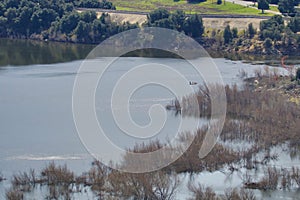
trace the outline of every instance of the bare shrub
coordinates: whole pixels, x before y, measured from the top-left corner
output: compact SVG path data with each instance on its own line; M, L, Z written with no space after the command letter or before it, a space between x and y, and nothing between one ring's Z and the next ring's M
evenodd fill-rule
M200 184L196 185L190 182L189 181L188 188L192 193L193 197L192 196L191 200L217 200L219 199L215 192L209 187L205 187Z
M71 199L71 196L73 192L72 189L72 184L75 183L75 177L73 172L68 169L66 165L62 166L57 165L53 162L52 162L46 166L41 172L42 182L47 184L48 194L46 195L46 199L61 199L59 198L66 199Z
M34 170L32 169L30 169L29 173L26 172L20 173L17 175L13 175L12 181L11 182L13 187L16 188L20 188L21 191L28 192L32 190L35 185L37 181L37 178Z
M224 195L221 195L221 199L224 200L255 200L256 198L253 192L242 188L242 189L239 190L236 188L232 189L228 189L226 190Z
M244 79L248 77L248 73L243 69L240 69L239 72L239 77L242 79Z
M255 76L256 77L261 78L262 76L262 72L261 68L258 68L254 70Z
M73 196L73 192L72 188L67 185L47 185L47 192L45 198L46 199L58 199L71 200Z
M148 200L152 199L157 200L170 200L175 198L175 193L179 183L177 175L173 173L169 174L161 170L160 171L140 174L124 173L117 171L112 172L109 176L109 184L110 184L108 192L116 197L128 199L143 199Z
M271 155L269 151L271 147L288 142L290 145L290 149L296 149L300 143L299 127L300 129L300 110L295 103L289 102L287 97L273 88L275 82L278 78L277 71L272 71L266 67L263 73L260 69L255 72L257 77L250 80L259 79L259 87L254 87L249 84L245 84L243 89L239 89L237 85L225 87L227 102L227 117L222 132L220 136L223 142L240 141L245 141L253 144L250 148L233 150L226 147L220 144L215 145L211 152L203 159L199 159L198 154L204 137L208 127L204 127L200 129L195 133L186 133L186 137L181 137L185 140L189 140L196 133L196 136L188 150L175 162L169 168L174 169L178 172L200 172L204 170L212 171L217 170L227 164L238 163L242 163L249 169L257 169L259 165L266 165L272 160L277 160L278 154ZM209 117L210 101L211 97L206 86L200 88L198 93L187 96L183 98L181 103L183 117L193 115L195 109L195 105L191 103L192 99L197 98L201 113L200 117ZM281 176L279 172L272 169L267 169L264 179L259 182L248 182L244 185L249 188L270 189L275 189L281 181L282 188L289 188L289 183L290 175L286 174ZM260 152L267 152L262 160L258 160L255 155ZM285 82L284 77L280 77L281 81Z
M243 188L241 188L240 191L240 195L239 195L241 200L256 200L256 198L253 192L245 189Z
M265 178L262 179L261 183L266 183L262 185L266 189L275 190L277 188L279 180L280 173L274 166L273 168L269 167L268 168L265 172Z
M178 173L185 172L189 172L193 173L196 172L200 172L204 170L213 171L217 170L227 164L234 163L239 161L241 155L233 150L227 148L221 144L217 143L211 151L205 158L201 159L199 157L199 150L203 143L204 138L207 130L207 126L197 130L195 137L188 149L183 154L180 158L170 165L169 168L174 169ZM186 139L193 133L186 133ZM223 155L221 156L215 156L217 155Z
M6 180L1 172L0 173L0 182L4 181L5 180Z
M288 170L287 169L283 169L281 170L282 172L281 183L281 187L284 189L290 189L291 187L292 182L292 178Z
M278 170L274 167L268 167L266 171L264 173L264 177L258 182L247 182L244 184L246 188L251 189L269 190L273 190L277 189L278 184L279 182L280 174L279 170Z
M18 189L14 188L10 188L8 191L7 190L5 195L7 200L22 200L24 199L24 195L23 192Z
M300 186L300 170L297 166L297 169L296 167L292 167L291 177L295 182L298 186L299 188Z
M81 175L76 177L75 178L75 184L76 188L75 192L80 192L84 191L85 187L91 184L88 183L88 173L86 172Z
M45 182L49 185L58 185L63 184L68 185L75 182L75 177L73 172L68 169L66 165L62 166L55 166L57 165L53 162L52 162L44 168L41 172L41 175Z
M107 181L108 176L109 172L110 171L108 167L104 165L100 162L95 160L92 164L93 165L91 169L89 170L88 175L87 181L87 185L90 185L93 192L94 191L100 198L105 192L105 184Z

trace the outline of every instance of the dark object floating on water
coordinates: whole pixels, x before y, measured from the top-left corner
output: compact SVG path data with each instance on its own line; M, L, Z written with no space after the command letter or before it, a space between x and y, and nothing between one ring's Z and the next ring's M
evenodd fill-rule
M172 101L171 104L167 105L166 108L167 110L171 110L180 111L181 109L181 107L178 99L176 99Z
M2 177L1 175L0 178L0 182L7 180L5 179L7 178Z
M191 81L189 81L189 85L197 85L197 82Z

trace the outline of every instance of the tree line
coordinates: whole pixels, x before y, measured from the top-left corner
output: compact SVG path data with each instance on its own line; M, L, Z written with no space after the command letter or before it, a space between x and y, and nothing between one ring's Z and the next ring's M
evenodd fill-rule
M297 10L296 6L298 6L300 2L300 0L243 0L246 1L250 1L254 2L254 5L257 1L258 5L257 4L258 8L262 10L262 13L264 13L264 10L269 10L270 8L269 4L273 4L278 5L278 9L282 14L290 16L294 16L299 15L299 11Z
M147 15L147 21L144 25L146 26L159 27L171 29L176 30L180 32L184 32L187 35L191 37L196 38L202 37L202 36L204 32L204 28L202 18L200 15L196 14L188 16L182 11L181 10L177 10L173 13L171 13L165 9L159 9L155 10Z
M20 0L5 0L0 3L0 37L16 38L63 41L85 43L98 43L113 35L129 29L137 28L139 24L131 24L128 22L120 24L113 22L108 14L103 14L99 16L93 11L78 12L75 8L82 7L93 8L116 9L112 3L105 0L101 2L97 0ZM163 9L159 9L149 13L147 22L142 26L155 26L169 28L184 32L191 37L201 37L204 31L202 19L199 15L188 16L182 11L176 11L173 13Z
M262 50L268 54L272 54L276 51L281 53L298 54L300 47L300 17L294 17L290 19L287 23L285 23L283 17L279 15L275 15L269 19L261 21L260 24L259 31L255 29L251 22L248 26L247 30L239 32L236 28L232 28L228 25L224 30L222 35L223 39L221 42L225 46L229 46L236 51L237 51L241 48L253 46L255 51L260 54ZM259 46L260 43L263 46Z
M5 0L0 2L0 37L21 38L48 39L65 40L72 36L76 33L81 31L85 32L87 28L94 29L101 28L100 32L106 34L96 35L87 42L91 42L98 37L103 37L103 35L109 35L115 33L119 27L113 24L108 23L105 15L97 19L97 16L95 12L78 13L76 10L77 7L109 9L115 9L115 7L112 3L105 0L101 2L97 0ZM75 40L82 41L85 39L80 37L81 32ZM121 28L127 28L125 26Z
M115 9L114 5L110 2L106 1L99 2L96 0L78 0L74 1L68 0L4 0L0 5L0 37L4 37L17 38L60 41L67 42L90 43L98 43L113 35L123 31L139 27L139 24L132 24L128 22L120 24L112 21L108 14L103 14L99 16L93 11L78 12L76 8L80 6L93 7L99 7L111 9ZM170 12L165 9L158 9L151 12L147 15L147 21L141 26L156 27L161 27L176 30L194 38L198 39L202 38L203 44L211 39L216 40L223 33L221 42L213 43L220 48L233 45L235 49L252 44L258 41L264 42L264 47L269 49L276 48L284 48L299 51L300 35L296 33L300 31L300 17L296 16L291 18L286 26L281 16L274 16L270 19L261 22L260 27L260 31L255 30L251 23L246 31L240 31L235 28L228 26L221 32L212 31L212 37L209 39L207 34L203 37L205 30L201 16L197 14L192 15L188 15L179 10ZM255 41L251 41L252 37L257 37Z

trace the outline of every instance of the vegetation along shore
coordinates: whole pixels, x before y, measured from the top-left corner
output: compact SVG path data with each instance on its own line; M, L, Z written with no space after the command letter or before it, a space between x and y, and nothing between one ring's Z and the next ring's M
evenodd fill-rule
M198 158L199 148L203 142L208 127L204 125L194 132L181 132L178 142L184 143L195 137L190 147L180 158L169 166L153 172L138 174L121 172L114 169L114 162L109 168L98 161L93 161L89 170L80 174L75 174L65 165L58 165L53 162L49 163L38 172L32 169L27 171L14 174L10 180L10 188L6 190L6 199L12 200L21 199L26 199L26 195L31 194L36 191L43 190L43 199L74 199L76 195L91 193L98 199L175 199L178 194L180 185L185 184L191 194L189 199L226 200L240 200L244 199L251 200L257 199L254 191L269 191L279 190L292 191L300 188L300 170L298 165L291 165L279 168L271 163L279 159L279 155L271 151L272 148L285 149L288 157L299 158L300 134L299 135L300 115L299 104L300 70L286 75L280 75L276 69L265 68L256 70L254 77L248 79L245 72L240 73L245 79L244 86L240 89L235 85L225 87L227 102L227 117L220 138L210 153L203 159ZM222 194L217 194L212 188L199 184L191 178L187 183L183 183L181 175L188 174L192 176L202 172L212 172L224 172L229 177L236 173L241 173L242 185L237 188L229 188ZM210 116L211 104L206 86L201 86L197 92L174 102L183 117L190 116L202 119ZM146 144L140 144L128 150L134 152L152 152L166 145L157 140ZM198 100L201 116L194 115L195 105L190 103L195 95ZM135 161L129 155L124 155L124 162L119 163L125 167ZM245 148L235 148L236 143L243 143ZM261 176L255 176L251 172L263 171ZM169 147L174 151L181 151L180 147ZM146 158L138 162L146 164L150 161ZM213 89L219 90L217 84ZM2 182L6 179L0 175Z
M245 20L246 28L235 27L228 22L225 28L210 26L214 21L203 23L202 14L213 14L227 15L231 13L223 11L229 6L233 6L231 2L223 2L223 4L218 1L206 1L202 2L184 1L172 2L173 7L168 8L169 1L162 1L156 10L141 8L140 11L148 12L146 19L142 24L141 21L136 20L137 23L132 23L128 21L119 21L106 12L100 13L90 9L104 9L109 10L122 9L123 11L134 9L125 9L124 5L117 1L113 1L117 6L106 0L101 2L94 0L78 0L74 1L60 0L45 1L39 0L5 0L0 3L0 37L9 38L31 39L49 41L97 44L109 37L123 31L143 26L162 27L176 30L184 33L192 37L209 50L239 53L253 54L276 55L288 54L289 55L300 55L300 18L297 13L297 1L294 2L292 8L287 8L283 9L279 2L278 9L284 14L289 16L269 14L263 14L257 9L249 13L235 13L241 7L231 7L232 11L231 15L248 15L252 17L268 17L269 19L261 20L258 27L257 22L254 24ZM204 12L199 8L209 8L212 7L218 12ZM83 8L90 8L84 11ZM221 20L219 17L215 20ZM180 8L183 10L176 10Z

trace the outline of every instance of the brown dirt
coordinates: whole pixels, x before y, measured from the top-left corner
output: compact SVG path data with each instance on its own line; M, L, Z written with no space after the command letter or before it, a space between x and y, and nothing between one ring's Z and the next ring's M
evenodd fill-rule
M203 18L204 25L206 28L217 29L223 30L227 25L230 25L230 27L235 27L239 30L243 30L247 29L249 23L252 23L254 27L254 28L259 29L259 26L260 22L264 19L252 18Z
M254 28L259 29L259 23L264 19L254 18L208 18L204 17L203 19L204 25L206 28L213 29L218 29L222 30L228 25L232 26L230 27L235 27L239 30L243 30L247 29L249 23L253 24ZM137 14L117 13L109 13L113 21L115 21L119 23L122 23L128 21L131 23L136 23L140 24L144 23L147 19L147 16L142 14ZM99 16L103 13L102 12L98 12L98 16Z

